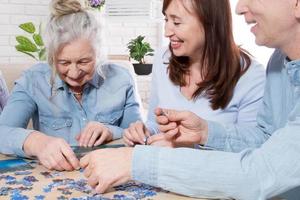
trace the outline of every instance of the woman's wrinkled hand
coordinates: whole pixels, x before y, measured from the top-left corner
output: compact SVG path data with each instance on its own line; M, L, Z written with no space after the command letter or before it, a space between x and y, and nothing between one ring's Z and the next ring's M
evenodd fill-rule
M104 142L108 142L113 140L113 135L109 128L107 127L103 124L99 122L89 122L86 126L76 138L76 139L78 142L79 146L88 147L97 146L104 143Z
M23 146L24 152L29 156L36 156L41 164L47 168L51 170L56 170L61 171L65 170L70 171L75 169L79 169L79 161L68 143L64 139L55 137L49 136L37 131L30 134L26 139Z
M145 144L146 138L150 136L150 132L148 130L145 126L143 122L138 121L134 123L131 123L129 127L130 128L125 129L123 135L123 139L124 143L128 146L133 146L136 144Z

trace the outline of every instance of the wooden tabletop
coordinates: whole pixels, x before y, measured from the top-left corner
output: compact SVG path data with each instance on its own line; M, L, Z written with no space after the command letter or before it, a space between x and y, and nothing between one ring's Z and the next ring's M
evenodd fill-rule
M134 182L129 183L113 189L102 195L94 196L90 187L87 185L85 177L83 175L82 171L62 172L54 171L50 171L37 163L32 163L33 168L25 170L23 169L17 171L11 172L0 173L0 199L19 199L50 200L57 199L61 200L70 199L74 200L95 199L101 200L102 199L137 199L182 200L189 200L196 199L179 195L146 185ZM14 157L8 157L0 154L0 160L15 159Z

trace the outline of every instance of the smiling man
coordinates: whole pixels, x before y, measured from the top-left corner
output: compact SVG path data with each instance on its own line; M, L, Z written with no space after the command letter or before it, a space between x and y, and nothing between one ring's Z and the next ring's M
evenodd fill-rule
M239 147L246 149L238 153L215 151L204 151L180 148L176 149L145 146L137 146L133 148L109 149L97 151L89 154L80 161L81 166L85 168L85 174L91 186L95 187L97 192L104 192L108 187L126 182L131 179L163 188L181 194L197 197L221 197L239 199L266 199L296 187L300 185L300 44L300 5L298 0L239 0L236 10L237 13L244 16L247 23L251 24L251 30L255 36L257 44L277 49L269 61L267 73L267 82L262 109L259 111L256 127L243 126L223 125L203 120L191 112L168 110L164 109L164 116L159 108L156 112L161 131L165 132L165 136L171 140L185 139L188 134L202 134L210 143L223 141L223 150L230 150L233 141L241 143ZM172 137L175 133L176 137Z

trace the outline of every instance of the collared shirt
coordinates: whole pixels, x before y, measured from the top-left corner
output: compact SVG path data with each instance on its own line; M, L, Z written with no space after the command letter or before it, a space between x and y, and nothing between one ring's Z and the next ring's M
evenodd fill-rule
M9 95L8 89L7 88L6 83L1 71L0 72L0 113L1 113L3 109L7 102Z
M249 200L255 199L260 200L269 198L300 185L300 112L299 89L298 81L300 77L300 60L288 62L283 54L277 50L273 55L268 66L266 87L264 96L263 105L259 112L256 127L251 127L243 125L224 128L221 124L210 123L209 134L216 140L209 139L209 141L221 150L236 151L244 150L238 153L215 151L207 151L183 148L174 149L144 146L139 146L134 149L132 167L132 176L136 180L182 194L197 197L219 197ZM256 149L252 147L261 147Z
M197 115L207 120L212 120L223 123L248 124L252 124L256 123L256 118L257 112L262 102L262 98L265 85L265 67L252 58L251 64L245 74L242 75L236 84L232 98L227 106L223 109L212 110L209 100L208 98L202 96L194 100L188 100L180 91L180 87L173 84L169 78L168 65L170 55L170 51L164 48L155 55L152 76L152 83L148 115L146 125L152 134L159 132L155 117L154 110L157 107L179 110L186 110L191 111Z
M0 152L7 154L15 154L25 156L22 147L25 139L32 130L25 129L31 117L33 121L33 128L48 135L63 138L71 145L77 145L76 137L87 124L92 121L96 121L105 125L112 131L114 140L122 136L123 129L128 127L130 123L141 120L140 111L140 107L134 81L129 72L124 68L113 64L109 64L102 66L102 71L105 76L100 76L96 71L92 80L85 84L82 97L81 103L79 103L71 92L67 84L56 75L53 82L51 78L52 71L48 65L44 64L39 64L34 66L23 74L21 78L17 81L7 104L0 117Z
M275 131L285 126L293 109L294 109L296 104L299 99L300 74L299 69L299 61L289 61L278 52L272 56L267 71L267 76L268 76L263 100L263 104L257 116L257 127L247 126L221 125L212 121L208 122L209 130L208 140L206 146L215 148L217 150L237 152L246 148L260 147Z

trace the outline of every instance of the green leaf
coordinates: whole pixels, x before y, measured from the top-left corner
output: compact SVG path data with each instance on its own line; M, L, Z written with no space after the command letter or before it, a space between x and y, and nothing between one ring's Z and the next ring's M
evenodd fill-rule
M44 43L42 38L40 34L33 34L33 39L37 45L41 47L44 46Z
M41 61L45 61L46 59L46 48L44 48L40 50L39 55L39 60Z
M152 53L147 53L146 56L154 56L154 54Z
M16 39L18 43L22 45L26 45L26 44L31 42L30 39L29 39L25 36L24 36L18 35L20 36L16 36Z
M20 49L24 51L31 52L37 52L38 50L37 46L34 44L29 40L29 43L27 40L26 43L24 39L22 42L17 41L20 43L20 44L16 46L17 51L19 49Z
M26 23L20 24L19 26L20 28L28 33L32 33L31 34L35 32L35 27L33 23L32 22L28 22Z
M16 36L16 40L17 40L19 44L18 46L22 46L20 47L22 48L26 51L31 52L37 52L38 50L37 46L29 39L27 37L23 36Z
M15 46L16 50L27 55L28 55L36 60L38 60L34 55L26 51L19 45Z

